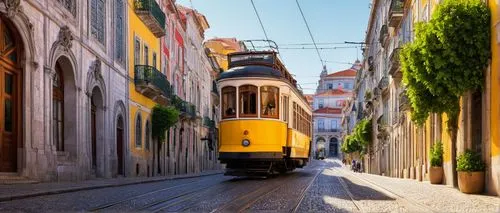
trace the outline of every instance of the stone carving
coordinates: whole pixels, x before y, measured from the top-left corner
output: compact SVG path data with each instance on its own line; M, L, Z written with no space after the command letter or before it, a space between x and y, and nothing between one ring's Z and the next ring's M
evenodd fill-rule
M73 35L71 31L68 26L62 26L60 30L58 36L58 40L57 42L64 47L65 51L69 51L70 50L72 46L72 42L74 39Z
M93 66L92 70L94 78L97 80L100 78L102 78L102 74L101 65L102 62L98 59L97 59L93 62Z
M20 5L20 0L3 0L6 10L8 19L9 18L11 18L17 15L22 9L22 8Z

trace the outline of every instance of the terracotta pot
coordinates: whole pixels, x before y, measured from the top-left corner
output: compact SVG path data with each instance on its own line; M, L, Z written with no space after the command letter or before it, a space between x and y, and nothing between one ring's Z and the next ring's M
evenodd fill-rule
M482 192L483 192L484 186L484 171L479 171L481 172L458 172L458 183L460 191L464 193L471 194L478 194Z
M443 167L430 167L429 174L429 179L431 184L440 184L442 183L443 171Z

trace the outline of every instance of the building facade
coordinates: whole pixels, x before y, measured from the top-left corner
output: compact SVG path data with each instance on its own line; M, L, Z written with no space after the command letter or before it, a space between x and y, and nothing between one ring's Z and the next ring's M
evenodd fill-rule
M180 11L173 0L148 1L142 0L118 0L114 1L94 0L85 1L65 0L2 0L0 4L0 61L1 83L6 89L0 96L2 100L1 129L4 136L0 141L0 172L12 173L16 176L41 181L61 181L122 176L144 176L195 173L208 169L220 169L213 147L216 142L210 133L216 131L213 100L218 100L218 94L212 92L215 69L220 66L210 59L203 47L204 32L209 26L203 15L191 9ZM180 122L167 133L167 139L162 145L152 138L151 112L155 105L174 106L181 112ZM186 53L184 41L188 41L192 52ZM181 104L174 105L173 96L182 100Z
M485 91L470 91L461 98L458 130L456 144L448 132L447 115L431 114L423 126L419 127L410 119L411 107L403 85L401 81L402 76L399 58L399 50L405 43L412 42L414 37L414 26L417 22L428 21L436 7L442 1L434 0L373 0L365 42L368 44L364 52L364 67L362 72L357 76L352 105L363 106L363 113L356 119L367 118L372 119L373 129L372 142L368 153L364 159L365 172L401 178L407 178L419 180L427 180L430 163L429 154L431 146L437 141L442 141L444 149L444 184L457 187L456 157L467 149L471 149L481 153L486 164L486 192L493 194L499 194L499 161L498 118L498 83L495 79L499 71L495 68L499 62L497 48L498 42L496 25L499 19L497 13L499 5L496 1L486 1L492 12L492 55L490 67L485 72Z
M329 74L327 72L326 67L324 67L320 77L319 83L316 92L313 97L313 117L314 127L313 142L314 140L313 152L315 157L337 157L342 158L342 154L340 150L341 142L341 133L342 109L347 99L351 97L355 78L358 67L357 65L349 69Z

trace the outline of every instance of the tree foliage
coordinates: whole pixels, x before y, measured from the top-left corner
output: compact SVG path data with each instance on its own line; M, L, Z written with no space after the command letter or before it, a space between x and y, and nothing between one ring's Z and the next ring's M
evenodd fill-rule
M165 139L165 132L178 121L179 115L179 111L175 108L171 106L167 107L159 105L156 105L152 110L152 136L156 138L158 138L158 142L162 143Z
M412 120L421 125L425 122L430 113L445 113L455 122L459 112L459 99L465 92L483 87L484 78L483 71L487 66L491 54L490 45L490 12L488 7L479 0L444 0L436 9L428 23L417 23L415 30L415 39L413 43L406 44L401 52L400 57L404 83L407 88L406 92L412 105Z
M371 142L372 140L372 123L370 119L364 119L359 122L356 125L353 131L352 130L352 134L345 137L344 142L341 147L342 152L347 153L360 152L358 153L362 154L366 153L367 148Z

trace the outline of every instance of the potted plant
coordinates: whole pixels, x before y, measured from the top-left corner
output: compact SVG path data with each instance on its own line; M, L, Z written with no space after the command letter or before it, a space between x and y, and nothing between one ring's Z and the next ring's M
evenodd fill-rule
M433 184L440 184L442 183L443 171L443 166L442 168L443 160L443 147L441 141L436 141L432 147L431 146L430 155L430 162L431 166L429 171L429 175L430 183Z
M457 157L457 162L458 182L459 188L461 192L470 194L474 194L481 193L484 187L484 173L485 165L481 158L481 155L471 150L467 150Z

